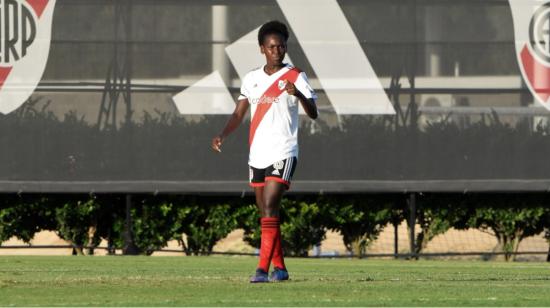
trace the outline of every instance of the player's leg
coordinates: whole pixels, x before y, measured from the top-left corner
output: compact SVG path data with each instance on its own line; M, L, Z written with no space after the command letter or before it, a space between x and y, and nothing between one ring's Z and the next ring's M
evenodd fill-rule
M256 204L260 213L260 217L265 217L263 196L264 186L257 186L259 187L254 187L255 196L256 202Z
M268 179L264 187L263 192L263 208L264 206L263 212L265 213L265 217L279 217L280 208L280 204L282 197L283 193L287 190L287 186L282 183Z
M284 261L282 245L282 240L280 226L280 205L282 197L285 191L289 189L291 179L296 168L297 160L294 156L290 158L277 162L266 169L266 174L264 192L264 203L266 215L272 218L272 222L276 227L277 233L273 250L272 261L274 268L270 278L273 281L278 281L287 280L289 277Z
M261 214L261 236L260 259L256 274L251 280L251 282L263 282L265 276L272 260L275 268L272 274L272 280L284 280L288 279L288 274L284 262L282 250L279 214L282 196L289 186L296 164L296 159L293 157L282 161L278 161L271 166L265 169L261 169L251 168L250 176L251 184L255 188L256 202Z
M295 170L297 161L295 157L290 157L290 158L277 162L265 169L265 184L263 194L264 211L267 217L279 217L280 203L284 192L289 189L291 178Z
M267 217L263 220L268 220L274 233L273 240L274 241L271 261L273 262L274 268L273 272L271 273L270 280L277 281L288 280L289 276L284 262L282 247L282 241L280 227L280 205L283 194L287 189L287 185L282 183L279 181L267 180L264 190L264 211Z
M264 282L268 281L268 274L269 268L273 255L280 250L279 204L283 193L286 189L286 185L273 181L267 181L263 187L255 187L256 201L261 213L261 240L259 262L255 275L251 278L250 282ZM282 257L279 255L279 259Z
M271 257L271 252L272 248L268 247L264 243L264 233L262 228L262 239L260 248L259 263L255 273L250 279L250 283L254 283L269 282L268 276L269 264ZM250 166L250 185L254 188L256 199L256 204L260 213L260 217L264 217L265 215L264 211L263 194L265 182L264 181L265 169L257 169Z
M258 205L260 208L261 218L260 222L261 226L261 239L259 263L257 269L257 276L266 277L268 272L277 241L279 226L278 209L281 196L285 188L274 187L282 184L276 182L268 181L262 189L255 188ZM271 195L277 195L278 193L279 197L274 197ZM280 190L280 193L275 191Z

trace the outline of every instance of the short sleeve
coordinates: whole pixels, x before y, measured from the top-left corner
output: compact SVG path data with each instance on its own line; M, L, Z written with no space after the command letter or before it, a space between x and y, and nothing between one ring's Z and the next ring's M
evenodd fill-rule
M313 89L309 83L306 74L303 72L301 72L298 77L295 83L296 88L307 98L310 99L317 100L317 97Z
M240 94L238 98L238 100L249 99L250 95L248 84L248 81L250 78L249 74L248 74L243 78L240 90Z

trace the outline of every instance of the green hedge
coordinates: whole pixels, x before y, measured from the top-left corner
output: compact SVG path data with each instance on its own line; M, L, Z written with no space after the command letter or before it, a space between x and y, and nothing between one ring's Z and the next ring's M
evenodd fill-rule
M171 240L178 240L184 252L189 255L210 254L217 242L236 229L244 229L244 241L257 249L260 242L259 216L253 198L189 196L150 196L136 195L130 211L134 245L139 253L149 255L165 246ZM14 236L26 242L31 241L35 234L42 230L51 230L72 244L77 254L91 254L102 239L106 239L112 249L122 249L125 244L125 197L118 195L5 195L0 198L0 241L5 241ZM513 255L524 238L546 231L546 238L550 240L550 198L544 194L428 194L417 196L417 224L421 228L416 237L416 254L421 253L431 239L451 228L462 229L476 228L494 234L499 244L496 251L505 252L505 260L513 260ZM354 255L361 256L368 252L369 245L374 242L385 227L399 224L410 215L403 195L336 195L332 196L292 196L282 199L281 229L285 254L296 256L307 256L309 250L322 242L328 229L338 232L343 236L344 246Z

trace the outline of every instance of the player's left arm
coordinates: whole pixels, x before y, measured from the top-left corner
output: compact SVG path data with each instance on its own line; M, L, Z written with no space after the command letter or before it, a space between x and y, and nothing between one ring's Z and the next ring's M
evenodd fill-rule
M297 89L295 84L287 80L285 80L286 83L285 88L286 92L290 95L297 97L306 113L311 119L315 119L318 117L318 113L314 98L307 98L301 91Z

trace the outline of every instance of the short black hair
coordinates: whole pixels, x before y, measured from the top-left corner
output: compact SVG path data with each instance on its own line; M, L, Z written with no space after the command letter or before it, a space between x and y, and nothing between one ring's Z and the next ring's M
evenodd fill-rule
M275 20L266 23L261 26L258 33L258 41L259 45L262 45L266 36L273 34L277 34L282 36L283 38L286 43L289 37L289 34L287 26L283 23L279 21Z

